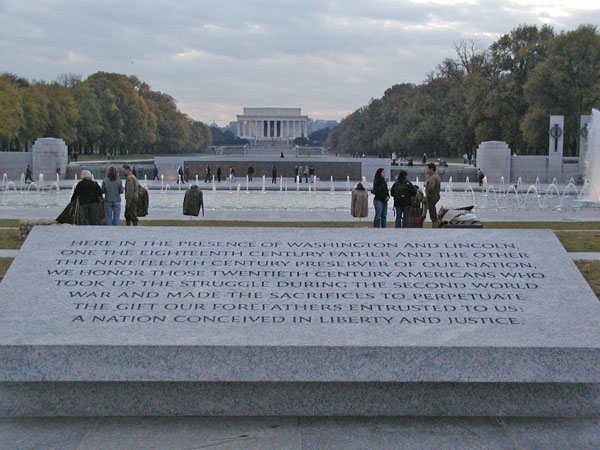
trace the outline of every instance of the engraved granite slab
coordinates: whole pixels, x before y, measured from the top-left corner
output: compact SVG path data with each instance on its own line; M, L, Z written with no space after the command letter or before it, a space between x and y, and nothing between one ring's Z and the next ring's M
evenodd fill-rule
M457 396L457 383L474 387L459 392L474 392L471 405L450 408L458 414L516 412L500 400L533 385L525 397L535 398L535 389L542 389L542 407L531 402L522 408L523 414L578 415L577 405L586 416L599 412L600 304L554 234L547 230L470 230L283 228L35 227L0 285L0 397L14 403L20 392L27 392L28 406L1 409L1 415L26 415L45 390L35 383L52 385L52 403L84 385L87 399L93 382L129 392L138 383L193 383L219 386L230 382L251 396L272 383L271 395L280 389L288 395L296 382L305 399L311 398L311 382L319 393L345 392L354 382L364 393L379 391L381 383L390 383L395 403L405 388L417 392L431 404L423 406L423 414L452 413L431 405L436 392L446 387L448 395ZM170 406L174 413L211 413L195 401L189 408ZM419 414L415 408L382 406L384 414ZM297 400L271 408L273 414L291 414ZM553 388L561 398L562 408L548 407ZM302 408L302 414L326 414L322 406ZM487 395L489 407L472 407ZM210 391L226 404L224 390ZM55 410L62 415L69 410L68 401ZM350 409L337 405L336 413L352 414ZM370 415L376 413L376 405L365 406ZM568 392L583 392L580 400ZM55 393L62 382L65 392ZM247 407L239 414L253 414Z

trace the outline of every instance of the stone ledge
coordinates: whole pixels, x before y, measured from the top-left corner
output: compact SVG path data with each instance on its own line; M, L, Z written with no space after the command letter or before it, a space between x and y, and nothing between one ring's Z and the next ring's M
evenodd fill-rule
M233 416L272 416L285 415L308 416L406 416L500 416L587 417L600 415L600 384L534 383L136 383L122 382L100 383L0 383L0 417L88 416L180 416L184 415Z

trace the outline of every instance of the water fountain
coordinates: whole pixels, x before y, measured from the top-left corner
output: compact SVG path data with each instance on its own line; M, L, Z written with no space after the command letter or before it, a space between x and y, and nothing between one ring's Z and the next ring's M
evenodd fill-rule
M249 193L249 177L250 176L246 175L246 193Z
M333 180L333 176L331 176L330 179L330 191L333 195L335 192L334 184Z
M453 177L451 176L450 175L448 183L446 184L445 191L449 193L452 193L453 191Z
M585 163L585 169L584 178L585 182L584 187L585 193L583 198L587 201L594 203L600 203L600 111L596 109L592 109L592 120L590 125Z
M55 189L56 193L60 192L60 184L59 186L60 180L60 176L57 172L56 177L56 181L50 185L50 190Z
M262 177L262 193L265 194L266 192L266 177L264 174Z
M346 191L349 193L351 193L350 178L351 177L347 176L346 183Z
M281 193L283 190L283 176L280 176L280 189L279 189Z

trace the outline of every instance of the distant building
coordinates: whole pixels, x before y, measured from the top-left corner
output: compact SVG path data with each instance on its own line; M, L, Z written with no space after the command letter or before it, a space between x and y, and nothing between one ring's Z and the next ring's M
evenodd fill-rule
M301 108L289 108L266 107L262 108L244 108L243 114L237 116L237 136L245 139L259 141L292 141L299 137L307 137L309 133L308 130L308 117L301 114Z

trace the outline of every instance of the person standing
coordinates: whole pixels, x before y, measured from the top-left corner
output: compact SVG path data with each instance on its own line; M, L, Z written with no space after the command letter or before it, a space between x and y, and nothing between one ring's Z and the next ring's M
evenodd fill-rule
M426 164L427 162L427 157L426 153L424 153L422 159L422 164Z
M140 187L137 178L132 173L129 165L122 165L121 171L126 180L125 187L125 201L126 199L125 217L127 226L138 226L137 205Z
M153 181L155 180L159 180L159 172L158 168L155 163L153 170Z
M190 174L190 170L188 166L186 166L184 170L185 180L186 183L189 182ZM136 176L137 178L137 174L133 174Z
M275 165L274 165L272 169L272 184L276 184L277 176L277 169Z
M184 179L184 173L182 165L181 167L180 165L177 172L178 174L177 184L183 183Z
M217 180L220 184L221 180L222 171L219 165L217 168L216 175L217 173Z
M205 178L204 182L207 183L209 183L211 180L211 170L208 164L205 170Z
M102 198L102 191L96 182L92 180L92 174L87 170L83 170L81 174L81 180L77 185L73 193L71 200L72 203L79 202L79 213L80 225L97 225L98 206Z
M430 162L427 166L427 170L428 178L425 184L425 191L426 196L427 206L432 223L436 223L438 218L437 216L436 203L440 200L441 184L441 180L439 176L436 171L436 165Z
M416 193L416 188L411 182L407 180L407 172L401 169L397 180L393 185L391 189L391 195L394 199L394 206L396 214L395 224L395 228L410 228L410 214L412 199Z
M389 199L389 192L385 177L385 173L383 168L378 168L374 177L372 193L374 194L374 200L373 200L375 212L374 223L374 228L386 228L387 210L387 203Z
M313 166L311 165L309 170L310 182L313 183L315 182L315 171Z
M302 165L299 165L297 169L297 179L299 179L299 182L302 183L303 172L303 168Z
M477 174L478 182L479 186L483 186L484 176L484 174L480 168L478 168L476 174Z
M136 166L133 166L132 173L137 179L137 171Z
M104 203L106 218L106 226L118 226L119 222L121 207L121 196L124 192L122 183L118 176L118 170L113 164L107 168L107 175L102 182L102 191L105 196Z
M233 166L230 166L229 171L230 181L234 182L235 180L235 170Z
M304 174L306 184L307 183L309 183L309 166L305 164L303 172Z
M33 173L30 165L28 165L25 172L25 182L28 182L28 180L33 183L34 181L32 177L32 175Z
M254 169L252 165L251 164L248 168L248 173L247 171L249 182L252 182L253 180Z

